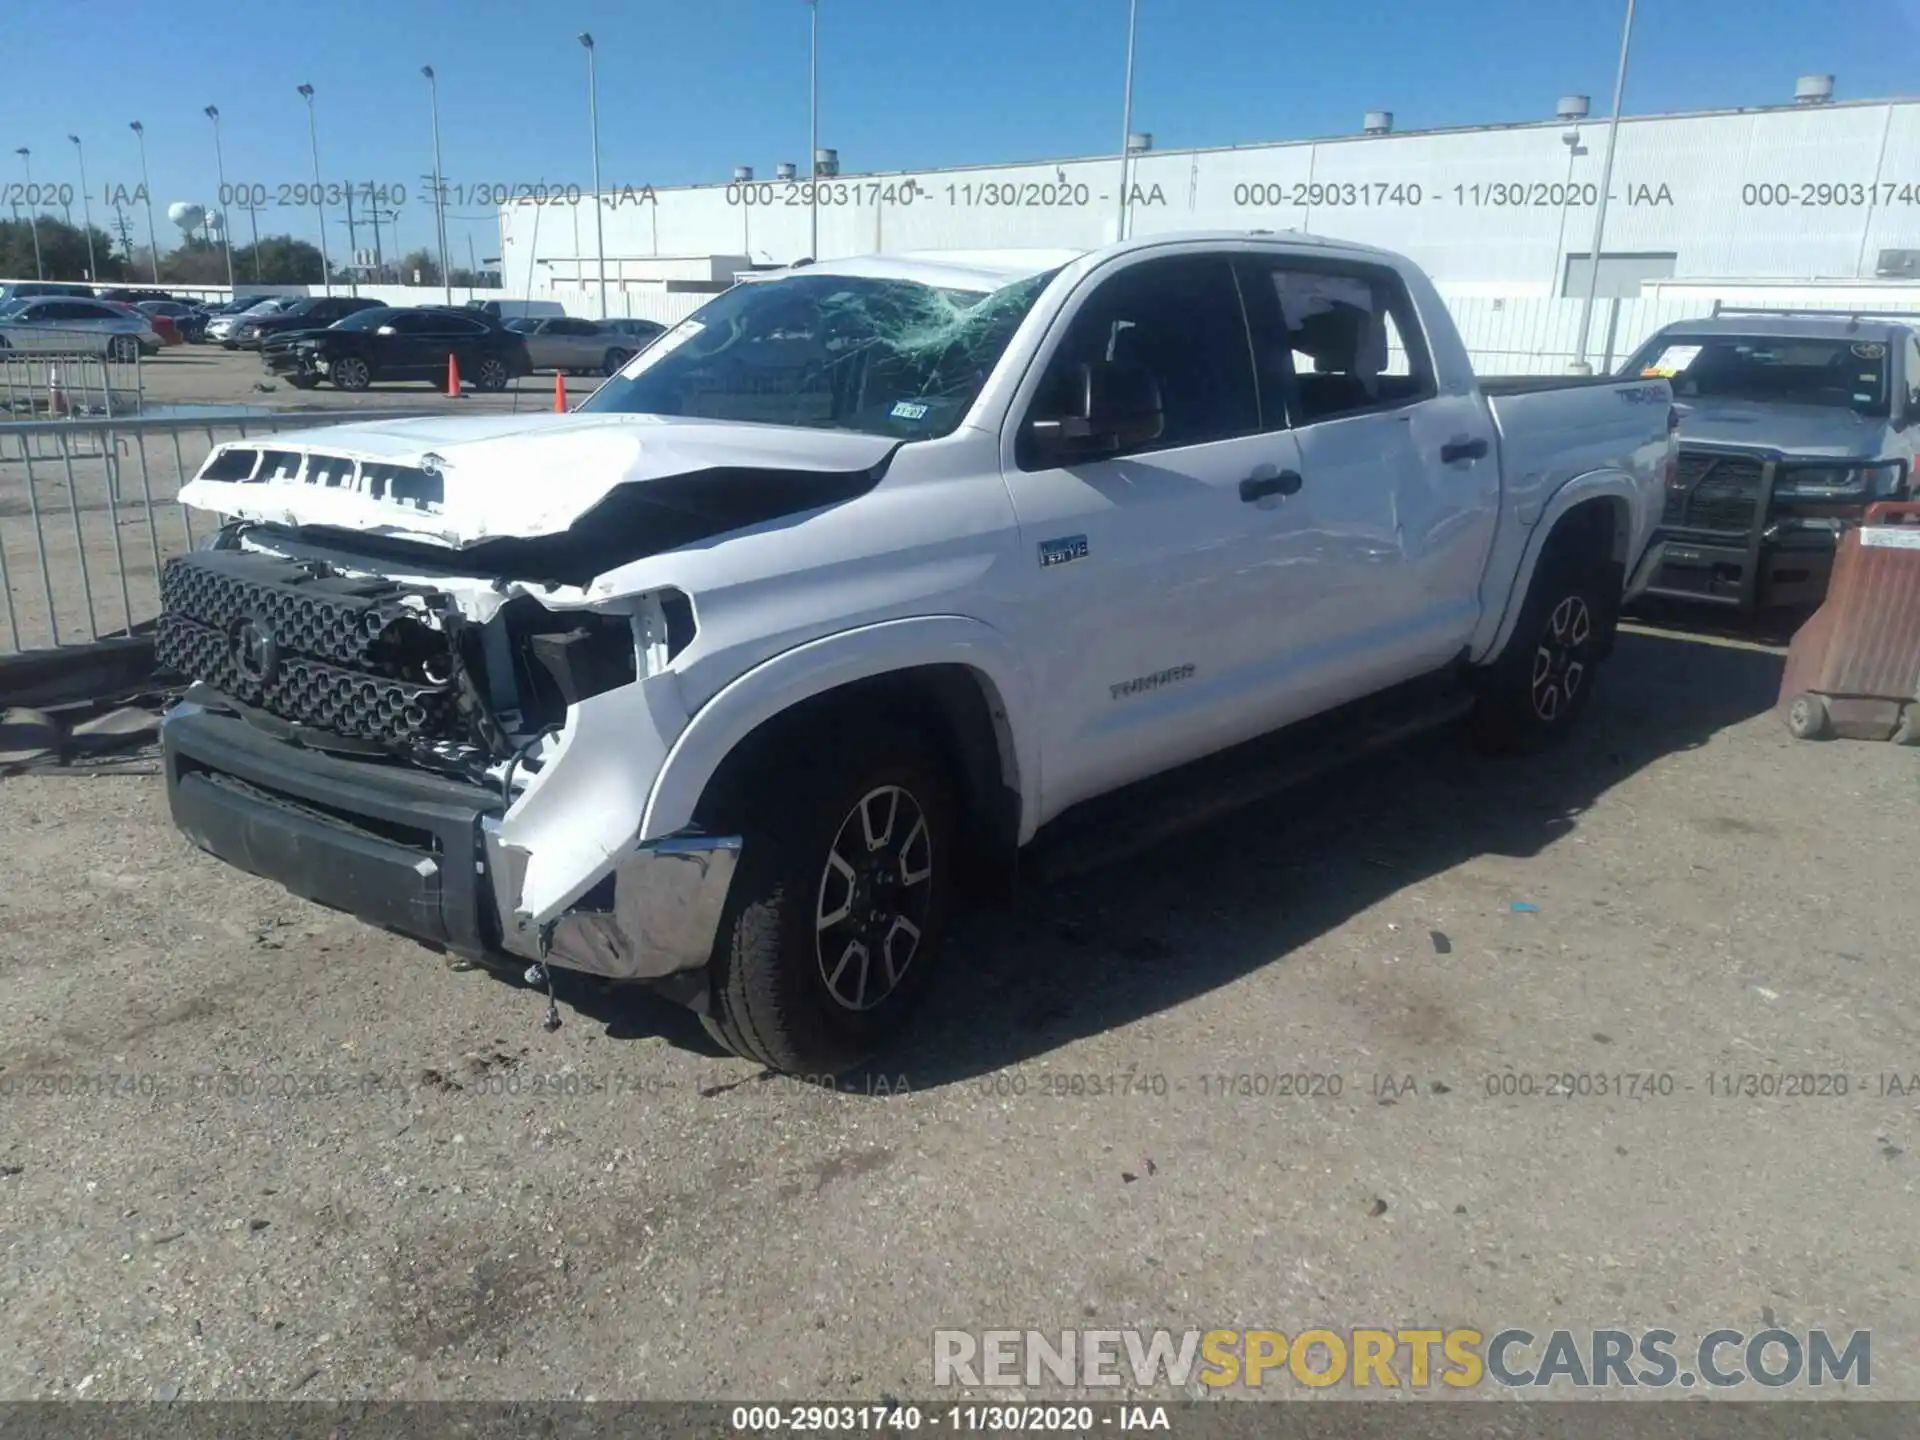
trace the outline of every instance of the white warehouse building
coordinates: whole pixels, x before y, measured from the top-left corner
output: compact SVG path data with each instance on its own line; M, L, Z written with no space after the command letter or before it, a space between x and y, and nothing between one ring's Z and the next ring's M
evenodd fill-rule
M1373 112L1355 136L1170 151L1139 135L1129 155L881 174L843 172L833 151L823 151L817 211L790 166L716 185L605 190L598 243L591 198L508 205L501 210L502 281L512 292L561 296L577 313L598 314L597 245L604 244L608 312L678 319L744 268L878 251L1093 247L1115 238L1202 229L1295 229L1399 249L1426 267L1458 314L1477 353L1502 352L1512 368L1548 368L1566 359L1570 314L1584 295L1609 123L1590 113L1586 97L1570 96L1543 122L1400 133L1386 112ZM1716 297L1741 303L1920 305L1920 100L1833 101L1831 77L1803 76L1789 103L1724 111L1625 117L1620 121L1596 293L1608 304L1597 320L1610 355Z

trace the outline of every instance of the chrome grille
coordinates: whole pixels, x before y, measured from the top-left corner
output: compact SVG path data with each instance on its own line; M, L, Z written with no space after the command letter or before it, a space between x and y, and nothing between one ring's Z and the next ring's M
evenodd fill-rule
M1754 526L1763 480L1763 464L1758 458L1682 449L1677 457L1674 475L1668 489L1662 522L1673 526L1728 533L1749 533Z

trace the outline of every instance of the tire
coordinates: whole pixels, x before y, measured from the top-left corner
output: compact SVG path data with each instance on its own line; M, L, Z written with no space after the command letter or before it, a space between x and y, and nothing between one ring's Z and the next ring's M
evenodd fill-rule
M496 356L489 356L480 361L475 373L473 382L475 389L482 392L495 393L506 390L511 378L509 368L504 360Z
M329 377L336 388L347 391L366 391L371 384L372 372L368 362L357 356L349 356L333 361L329 371Z
M108 342L108 360L118 363L131 363L140 357L142 348L137 338L130 335L115 335Z
M773 1070L824 1077L842 1074L893 1040L908 1021L937 968L953 875L955 813L952 783L940 758L917 734L887 724L852 731L813 730L768 757L777 764L762 783L743 785L712 819L743 838L741 857L713 951L710 1032L728 1048Z
M1788 708L1786 721L1789 732L1798 740L1822 740L1831 738L1832 732L1830 711L1824 697L1809 693L1802 693L1795 696Z
M311 390L317 385L319 377L313 373L288 373L285 377L288 384L292 387L299 390Z
M1606 583L1616 569L1599 558L1580 531L1564 537L1554 537L1540 560L1512 635L1497 659L1482 672L1469 725L1478 744L1497 752L1530 752L1557 743L1576 724L1590 702L1598 667L1609 649L1619 600Z
M607 378L615 375L627 362L631 357L629 352L616 347L608 350L603 360L600 373Z

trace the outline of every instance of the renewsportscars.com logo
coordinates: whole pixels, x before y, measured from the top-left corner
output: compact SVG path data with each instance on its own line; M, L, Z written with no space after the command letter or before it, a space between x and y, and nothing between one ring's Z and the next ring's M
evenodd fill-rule
M1668 1329L1533 1332L1515 1327L1487 1333L1469 1328L1311 1328L1292 1333L1270 1330L1190 1330L934 1331L934 1382L937 1387L1185 1388L1194 1383L1215 1389L1293 1383L1311 1388L1403 1389L1504 1387L1593 1389L1870 1386L1871 1331L1852 1331L1839 1338L1820 1328L1798 1333L1777 1327L1749 1334L1736 1329L1716 1329L1689 1343Z

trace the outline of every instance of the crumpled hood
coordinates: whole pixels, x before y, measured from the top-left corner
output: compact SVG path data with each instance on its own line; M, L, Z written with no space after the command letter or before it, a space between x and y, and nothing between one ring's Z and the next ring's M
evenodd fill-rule
M1730 445L1778 451L1786 455L1818 459L1878 458L1886 421L1835 407L1683 400L1679 402L1686 410L1678 432L1681 443Z
M459 548L499 537L526 538L563 532L619 486L710 470L764 470L834 474L866 472L883 463L900 442L889 438L831 431L648 415L575 413L441 418L335 425L229 441L217 447L178 498L189 506L255 522L341 527Z

